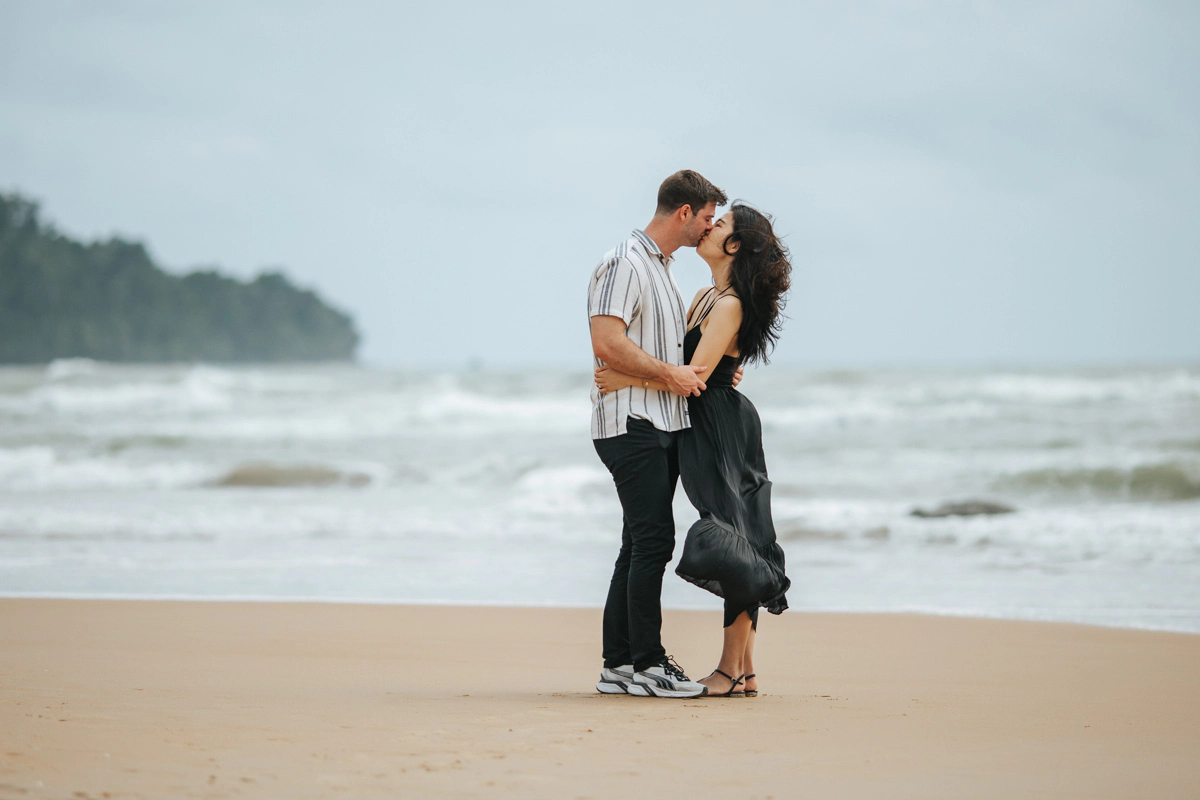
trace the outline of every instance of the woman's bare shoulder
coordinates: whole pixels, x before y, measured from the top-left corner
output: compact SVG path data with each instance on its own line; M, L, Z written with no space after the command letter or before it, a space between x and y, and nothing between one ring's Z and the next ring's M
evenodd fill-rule
M736 296L728 295L721 298L714 304L700 327L703 334L711 329L714 323L718 324L718 329L733 330L739 329L742 321L742 307L741 302Z
M717 300L713 307L713 313L720 313L723 315L735 315L740 317L742 310L742 304L740 298L735 294L728 294Z

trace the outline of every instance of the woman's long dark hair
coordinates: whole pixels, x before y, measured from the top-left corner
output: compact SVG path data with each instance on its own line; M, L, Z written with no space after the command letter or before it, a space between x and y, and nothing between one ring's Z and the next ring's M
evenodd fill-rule
M742 303L742 320L738 335L739 358L742 363L767 362L782 330L784 297L790 286L791 263L788 249L774 232L771 217L740 201L735 201L731 208L733 215L733 230L723 244L726 254L734 256L729 275L730 284ZM729 249L734 242L739 245L732 254Z

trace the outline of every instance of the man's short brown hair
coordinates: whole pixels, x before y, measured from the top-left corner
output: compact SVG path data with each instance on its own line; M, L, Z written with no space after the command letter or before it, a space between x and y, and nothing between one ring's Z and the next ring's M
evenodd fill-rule
M689 170L680 170L664 180L660 186L658 193L656 215L671 215L684 205L690 206L692 213L697 215L708 203L714 203L719 206L725 204L728 198L724 192L695 171Z

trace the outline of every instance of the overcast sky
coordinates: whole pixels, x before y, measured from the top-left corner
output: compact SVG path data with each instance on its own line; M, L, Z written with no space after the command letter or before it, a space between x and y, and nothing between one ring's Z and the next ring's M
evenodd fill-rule
M370 363L459 367L465 364L589 366L585 298L588 273L606 250L650 219L658 183L677 168L696 168L728 192L774 214L795 256L794 290L776 363L830 366L1120 363L1200 360L1200 3L961 3L328 3L30 2L0 3L0 190L17 190L42 201L44 215L72 236L138 238L170 270L216 265L241 277L275 266L354 315L365 338L361 355ZM710 279L703 262L684 250L675 269L686 296Z

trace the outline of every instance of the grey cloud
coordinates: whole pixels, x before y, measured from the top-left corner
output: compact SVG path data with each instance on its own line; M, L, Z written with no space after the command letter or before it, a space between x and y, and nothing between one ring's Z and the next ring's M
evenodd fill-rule
M1200 357L1198 213L1200 209L1200 74L1192 45L1200 28L1200 11L1191 4L796 4L576 7L563 4L60 4L12 3L0 10L0 185L35 194L64 229L81 235L135 235L174 269L215 262L244 275L275 263L356 313L366 334L365 356L384 362L459 365L476 356L490 363L588 365L582 301L587 272L603 251L649 217L658 180L683 165L702 170L731 193L775 214L796 255L797 280L779 361L830 364L1179 360ZM687 253L677 267L686 293L706 277L703 264ZM548 342L531 331L534 317L563 331Z

